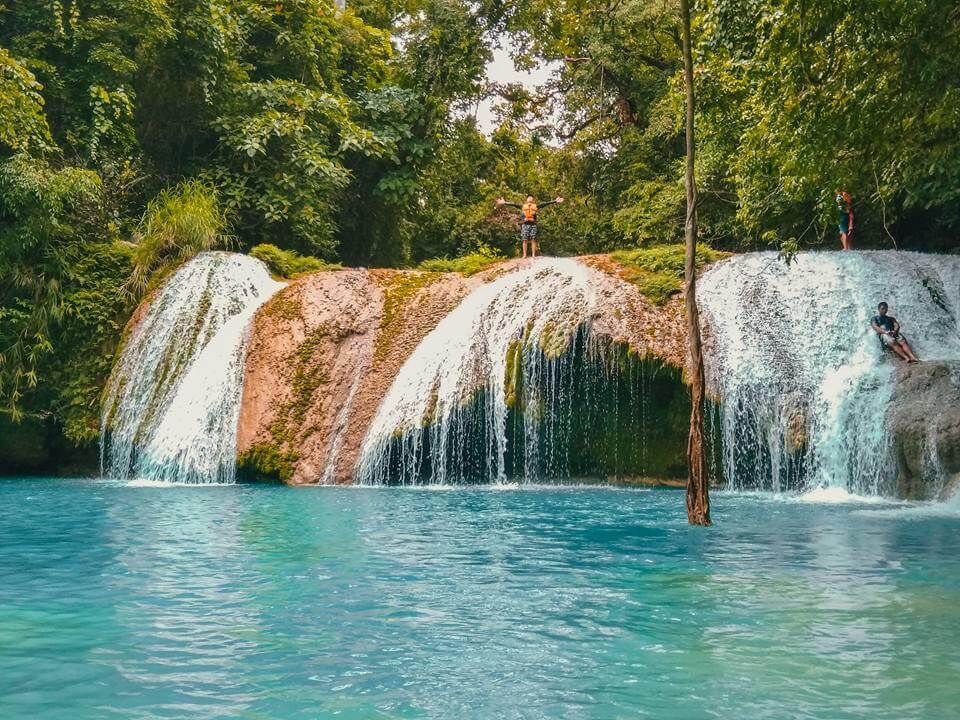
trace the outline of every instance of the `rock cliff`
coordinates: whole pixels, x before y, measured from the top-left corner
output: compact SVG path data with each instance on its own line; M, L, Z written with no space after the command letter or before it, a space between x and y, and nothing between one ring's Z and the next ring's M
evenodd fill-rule
M923 500L944 499L954 493L960 483L960 362L923 362L916 364L899 366L896 376L896 384L889 411L888 420L898 470L897 491L900 497Z
M239 478L270 478L294 484L351 483L364 435L378 406L402 366L421 340L474 288L524 266L524 260L506 261L469 278L453 273L383 270L351 270L318 272L298 278L263 307L255 319L248 352L238 433ZM583 261L592 271L600 310L592 321L592 334L626 345L638 356L653 358L664 365L679 367L685 354L681 299L674 299L661 308L646 301L632 284L617 276L617 264L596 255Z

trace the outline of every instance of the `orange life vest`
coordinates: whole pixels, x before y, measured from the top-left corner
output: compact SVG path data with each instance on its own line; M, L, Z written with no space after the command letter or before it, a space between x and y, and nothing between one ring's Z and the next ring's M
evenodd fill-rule
M536 222L538 209L536 203L525 203L522 207L521 213L523 222Z

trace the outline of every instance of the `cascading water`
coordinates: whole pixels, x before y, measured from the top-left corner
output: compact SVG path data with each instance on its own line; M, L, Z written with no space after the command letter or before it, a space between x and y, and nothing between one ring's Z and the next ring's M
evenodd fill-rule
M365 440L358 471L360 483L382 484L395 479L405 483L417 482L428 472L429 482L441 484L458 480L458 467L448 467L448 447L481 435L489 482L505 482L508 402L507 374L509 362L516 361L517 352L537 346L565 348L577 327L588 319L595 305L587 268L572 260L541 259L476 289L428 335L404 364L379 408ZM474 400L485 404L481 428L469 427L477 415L457 411ZM398 439L401 446L398 452L393 440ZM389 455L399 452L398 462ZM391 477L398 469L400 478Z
M886 301L922 360L960 360L960 258L891 251L802 253L788 268L773 252L732 257L704 274L697 290L707 331L707 373L710 389L720 397L715 426L722 437L722 467L730 487L793 490L821 486L839 487L858 494L890 493L895 471L886 424L896 359L882 349L869 324L879 301Z
M476 289L421 342L399 373L380 406L365 439L357 474L358 481L366 484L488 482L556 480L577 472L587 455L599 449L583 439L588 430L603 438L604 471L617 472L618 452L632 453L631 466L641 463L644 450L642 439L632 434L619 445L612 434L620 427L639 428L644 414L642 364L623 347L592 336L588 327L597 309L594 271L570 259L539 259Z
M234 480L237 428L243 384L243 369L250 322L256 310L283 286L271 279L264 263L248 256L218 252L200 254L177 270L152 300L144 318L131 333L112 373L103 404L102 472L118 479L141 479L187 483L228 483Z

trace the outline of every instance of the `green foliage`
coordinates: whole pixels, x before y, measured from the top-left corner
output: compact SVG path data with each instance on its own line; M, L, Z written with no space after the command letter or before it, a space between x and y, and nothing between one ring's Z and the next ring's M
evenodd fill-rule
M4 49L0 46L0 146L15 153L47 148L52 141L43 111L42 87L29 70L19 63Z
M953 248L960 223L960 144L956 140L960 126L960 17L950 0L857 0L784 3L777 0L709 0L696 7L694 32L697 93L699 217L700 239L732 251L776 246L789 258L793 248L837 243L835 190L845 189L854 195L859 247ZM539 93L510 87L501 93L501 130L517 134L516 157L540 178L550 177L524 148L543 135L563 140L561 148L547 148L545 155L561 157L576 149L556 187L569 198L588 196L597 208L581 208L575 219L589 221L593 249L680 240L683 220L683 108L675 3L626 2L609 4L524 0L510 5L506 22L518 41L520 62L562 61ZM499 168L487 177L491 183L503 182L507 174Z
M635 284L646 298L655 304L662 305L682 290L683 285L685 258L685 247L682 243L629 250L623 250L612 253L611 258L628 270L626 279ZM697 269L726 257L727 253L719 252L698 244L696 259Z
M708 190L737 200L721 210L739 226L744 240L758 242L765 230L807 244L837 243L835 192L843 188L854 196L859 243L891 248L894 237L902 244L929 247L953 242L960 222L960 144L956 140L960 126L960 19L954 2L898 0L790 3L753 0L748 3L710 0L700 22L700 136L708 164Z
M0 44L10 48L11 54L32 71L41 85L47 117L54 139L82 164L95 163L107 165L124 164L136 153L136 84L143 65L149 62L157 46L169 38L171 30L171 8L162 0L90 0L89 2L9 3L0 22Z
M333 212L337 194L349 184L350 174L339 157L340 146L353 146L362 151L376 146L372 136L350 123L345 100L335 95L291 80L272 80L267 82L248 83L239 88L215 122L219 137L219 158L215 165L203 173L213 185L226 188L223 200L244 224L257 229L251 236L260 239L278 235L295 248L327 257L335 255Z
M494 201L500 195L518 203L530 193L542 200L564 195L565 203L544 209L540 216L540 237L543 251L551 255L569 255L607 250L633 243L613 227L616 205L607 201L602 175L607 170L602 158L577 147L553 148L516 127L502 126L487 140L469 119L455 124L446 135L436 158L424 171L418 211L411 223L409 232L414 260L447 256L467 255L484 246L491 247L504 256L519 254L518 212L513 208L495 208Z
M499 252L485 245L481 245L477 252L454 258L436 258L419 263L418 269L429 272L442 273L458 273L468 277L480 272L505 259Z
M685 197L683 185L677 182L669 182L661 180L641 180L632 186L625 192L623 197L626 201L622 207L614 213L613 223L616 228L639 245L652 245L665 242L674 242L682 239L685 219Z
M313 272L342 269L342 265L329 263L312 256L303 256L293 251L283 250L271 244L261 244L252 248L249 254L265 263L273 274L283 278L294 278L301 275Z
M75 265L84 252L84 239L97 217L100 183L94 173L74 168L55 170L43 161L17 155L0 163L0 401L3 409L17 418L21 416L24 391L36 388L41 379L37 369L43 358L54 351L52 336L67 314L63 287L75 277Z
M195 180L186 180L174 188L161 191L148 205L135 234L134 266L128 287L139 297L145 292L151 279L167 272L198 253L224 246L229 240L226 231L228 224L227 216L221 207L215 188Z
M99 235L103 227L99 178L92 172L75 168L53 169L43 161L19 155L0 164L0 349L0 394L4 411L17 421L25 415L55 421L67 439L76 444L91 444L98 436L99 399L129 307L123 287L131 271L131 248Z
M130 306L123 291L124 284L131 271L132 250L126 245L114 242L87 245L71 270L70 277L64 289L65 320L54 337L54 352L45 359L42 374L56 395L51 407L66 438L75 445L94 445L99 437L100 403L105 381L109 374Z

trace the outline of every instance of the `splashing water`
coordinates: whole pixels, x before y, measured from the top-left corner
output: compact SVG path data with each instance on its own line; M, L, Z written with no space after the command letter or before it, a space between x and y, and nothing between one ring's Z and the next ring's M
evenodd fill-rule
M507 478L508 410L517 403L515 382L521 365L528 388L539 387L542 375L558 367L549 360L560 356L568 347L578 328L590 319L596 306L589 269L571 259L539 259L474 290L428 334L407 360L381 404L366 437L357 473L360 483L381 484L389 481L447 483L461 480L463 468L454 466L453 458L469 454L466 445L479 442L478 453L489 482L504 482ZM527 441L525 480L530 480L538 444L532 436ZM526 416L542 413L543 405L532 398L524 399ZM464 408L479 404L481 412L463 412Z
M922 360L954 360L960 358L960 258L903 252L877 251L842 253L802 253L789 268L773 252L742 255L724 261L706 273L697 290L704 318L708 383L721 400L717 427L723 438L723 469L729 484L738 489L794 490L820 486L843 488L853 493L870 495L889 492L895 471L886 425L896 359L884 352L868 324L879 301L886 301Z
M234 481L237 425L243 386L243 369L250 321L258 308L283 286L271 279L263 262L247 256L221 252L201 254L177 270L151 302L146 315L130 335L110 379L103 405L101 455L102 473L115 478L187 483L228 483Z

